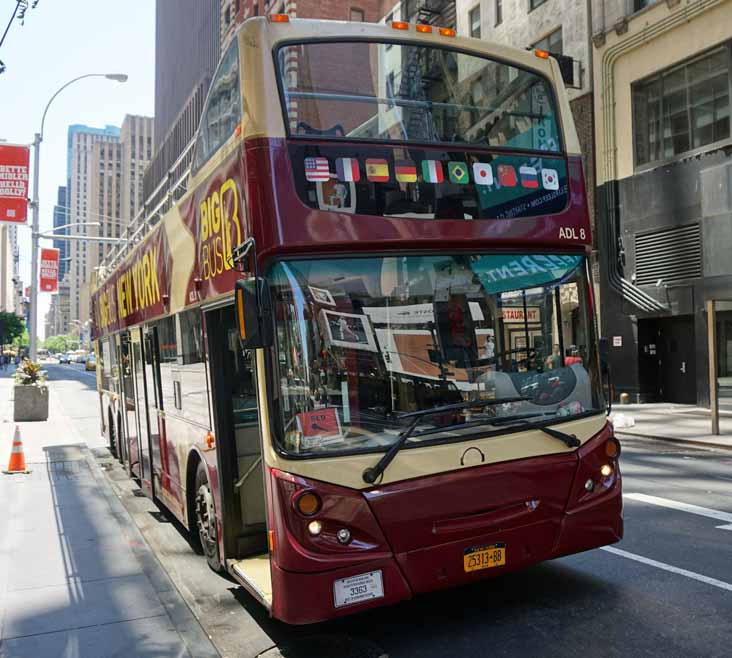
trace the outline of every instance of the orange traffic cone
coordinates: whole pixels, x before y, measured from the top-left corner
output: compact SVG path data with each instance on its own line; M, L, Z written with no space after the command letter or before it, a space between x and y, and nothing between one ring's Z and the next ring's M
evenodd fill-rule
M8 469L3 471L4 474L31 473L26 468L25 460L22 442L20 435L19 426L16 425L13 440L13 444Z

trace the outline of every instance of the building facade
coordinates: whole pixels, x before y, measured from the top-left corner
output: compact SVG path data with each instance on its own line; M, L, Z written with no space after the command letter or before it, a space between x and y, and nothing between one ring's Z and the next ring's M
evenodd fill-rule
M156 26L154 147L150 164L143 176L143 202L148 204L147 211L156 211L156 217L167 210L170 199L167 186L163 184L183 177L190 163L192 155L191 145L195 136L211 78L219 60L220 48L220 0L156 0Z
M68 229L59 227L66 226L69 222L68 216L67 189L65 186L59 186L57 193L57 201L53 211L53 221L54 233L66 235ZM53 247L59 250L59 280L62 280L69 268L69 242L65 240L53 240Z
M119 141L120 129L114 126L96 128L76 124L68 128L67 175L68 223L85 225L69 227L69 235L87 236L92 234L93 227L87 224L101 220L97 213L92 213L92 182L97 173L93 166L93 151L96 143L114 143ZM69 321L84 321L88 316L88 308L82 305L81 295L82 287L89 279L93 266L97 264L91 260L92 244L82 240L71 240L69 244L68 252L70 260L67 274L68 286L71 296L69 307L70 311Z
M732 173L732 133L730 127L732 88L732 4L731 0L663 1L659 2L615 0L593 3L593 23L598 217L603 230L598 233L601 259L601 331L609 339L610 361L616 393L628 393L633 401L662 401L707 404L710 398L709 371L710 357L720 376L718 383L723 391L732 381ZM705 302L716 301L717 317L708 322ZM710 328L717 331L711 354L708 348Z

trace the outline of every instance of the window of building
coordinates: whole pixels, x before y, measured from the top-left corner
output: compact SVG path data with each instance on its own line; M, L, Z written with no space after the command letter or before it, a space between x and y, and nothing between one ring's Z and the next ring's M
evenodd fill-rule
M633 11L636 12L640 11L651 5L655 4L660 0L633 0Z
M530 10L528 11L532 11L538 7L544 4L547 0L529 0L530 6Z
M730 55L730 45L727 44L692 60L662 72L633 85L632 92L635 162L636 166L665 159L730 138L730 92L732 61Z
M469 11L469 24L470 36L474 38L480 38L481 34L480 13L480 6L479 4Z
M241 123L241 104L240 97L238 45L235 39L231 44L220 64L212 83L206 105L201 120L198 139L196 147L195 169L199 168L225 143L233 136L236 127Z
M355 22L365 22L365 14L364 10L357 8L350 8L350 21Z
M532 46L536 49L543 50L553 54L563 54L562 28L559 28L537 42Z
M496 26L502 23L502 0L495 0L495 24Z

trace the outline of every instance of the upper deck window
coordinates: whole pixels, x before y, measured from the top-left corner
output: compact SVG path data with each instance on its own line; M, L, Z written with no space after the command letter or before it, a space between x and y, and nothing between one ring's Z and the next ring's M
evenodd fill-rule
M299 137L379 141L393 140L428 143L459 143L465 145L558 152L561 146L557 115L550 83L539 74L488 58L433 46L366 42L313 42L281 47L278 52L279 74L284 97L284 111L292 134Z
M239 76L239 56L237 39L234 39L220 63L211 85L207 101L200 124L196 147L194 163L194 171L200 168L225 143L233 136L236 128L241 123L241 106Z

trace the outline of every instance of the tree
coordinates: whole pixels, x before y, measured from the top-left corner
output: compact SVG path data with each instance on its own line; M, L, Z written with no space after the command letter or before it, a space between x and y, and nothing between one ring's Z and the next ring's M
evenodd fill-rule
M56 336L51 336L45 339L43 346L51 352L65 352L70 349L68 337L63 335L54 335Z
M2 311L0 314L0 343L5 344L9 344L14 342L16 338L21 337L26 330L25 323L23 318L13 313Z

